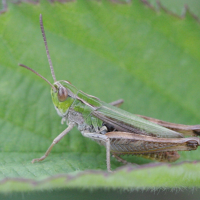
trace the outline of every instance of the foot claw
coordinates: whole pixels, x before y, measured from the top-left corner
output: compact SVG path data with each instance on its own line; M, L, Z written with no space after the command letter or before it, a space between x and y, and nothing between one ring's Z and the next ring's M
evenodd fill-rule
M31 161L33 165L34 162L38 162L39 159L34 159Z
M32 162L31 160L32 164L35 162L39 162L45 159L45 157L40 157L42 158L37 158L32 160Z

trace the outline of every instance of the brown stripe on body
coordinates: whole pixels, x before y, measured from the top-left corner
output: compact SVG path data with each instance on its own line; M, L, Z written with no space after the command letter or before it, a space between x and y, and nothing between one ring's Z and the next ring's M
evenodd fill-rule
M183 134L186 136L193 136L200 135L200 125L189 125L177 124L168 122L153 118L144 116L142 115L136 115L142 118L147 120L164 127Z

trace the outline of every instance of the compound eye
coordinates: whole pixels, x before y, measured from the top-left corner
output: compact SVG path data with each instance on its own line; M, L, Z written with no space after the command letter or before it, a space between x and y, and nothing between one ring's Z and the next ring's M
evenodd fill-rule
M68 96L68 93L66 88L64 87L60 87L58 90L58 100L61 102L65 101Z

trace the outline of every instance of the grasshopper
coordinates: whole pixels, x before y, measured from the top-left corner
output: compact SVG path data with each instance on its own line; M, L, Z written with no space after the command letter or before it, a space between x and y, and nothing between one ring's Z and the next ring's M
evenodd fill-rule
M57 81L55 75L47 44L42 18L40 14L40 25L46 50L47 56L54 82L53 85L41 75L32 69L22 64L19 65L31 71L46 81L51 87L51 94L53 103L58 115L62 118L61 123L67 122L68 127L54 139L44 155L40 158L33 159L31 163L44 160L49 154L54 145L59 142L62 138L76 126L83 136L89 138L106 147L106 156L107 170L111 172L110 155L111 154L119 161L125 164L126 161L119 156L126 154L133 155L138 155L161 162L171 162L176 160L180 157L177 151L185 151L196 150L200 143L199 137L192 137L184 138L184 136L189 136L200 135L200 125L183 125L170 123L144 116L132 114L117 107L124 101L120 100L116 101L109 104L102 101L98 98L87 94L78 89L69 82L64 80Z

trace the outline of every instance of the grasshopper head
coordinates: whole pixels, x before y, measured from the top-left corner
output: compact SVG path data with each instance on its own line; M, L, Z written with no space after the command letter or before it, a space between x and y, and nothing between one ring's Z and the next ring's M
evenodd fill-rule
M67 81L63 81L64 80L60 81L56 81L53 85L55 87L51 89L51 93L53 104L54 102L55 109L56 109L58 114L62 117L64 117L67 113L69 108L72 104L74 100L76 93L77 93L77 89Z

